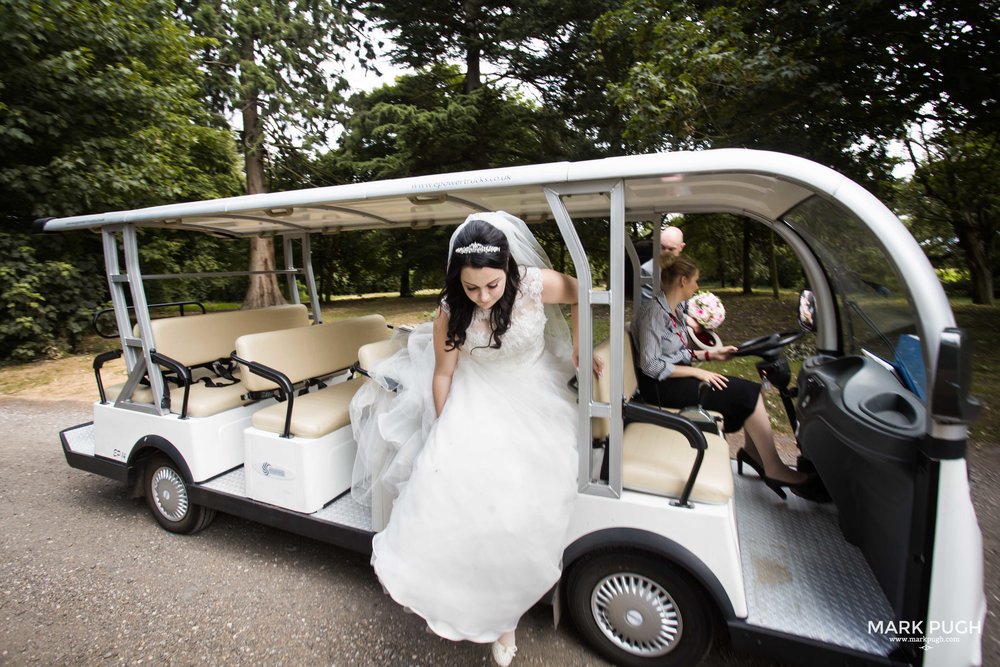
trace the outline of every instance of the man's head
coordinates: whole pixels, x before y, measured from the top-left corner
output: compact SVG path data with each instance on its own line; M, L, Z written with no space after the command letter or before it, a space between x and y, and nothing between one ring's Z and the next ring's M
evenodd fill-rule
M682 230L674 226L665 226L661 228L660 237L660 252L661 256L669 255L676 256L680 254L685 246Z

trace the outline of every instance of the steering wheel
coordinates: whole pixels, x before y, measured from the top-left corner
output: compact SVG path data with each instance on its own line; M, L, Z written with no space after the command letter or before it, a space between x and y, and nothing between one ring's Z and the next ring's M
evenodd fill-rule
M797 340L804 335L804 331L790 331L784 332L774 333L749 340L744 342L739 345L737 351L733 352L733 356L747 356L751 355L766 356L773 353Z

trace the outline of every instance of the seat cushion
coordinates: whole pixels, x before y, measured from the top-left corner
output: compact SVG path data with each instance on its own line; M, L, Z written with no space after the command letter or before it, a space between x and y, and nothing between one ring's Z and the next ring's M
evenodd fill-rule
M680 432L645 423L631 423L624 429L623 470L623 486L629 489L679 498L689 477L697 452ZM716 504L727 503L733 494L733 482L728 443L721 437L706 432L705 437L708 444L704 459L690 497L692 501Z
M200 383L191 385L189 394L187 416L192 417L204 417L213 415L244 405L249 402L242 399L242 395L246 390L242 383L238 382L233 385L210 387ZM179 414L183 404L183 388L172 387L170 391L171 403L171 412Z
M354 393L364 384L362 379L354 379L329 386L324 389L313 391L303 396L295 396L291 424L291 434L297 437L318 438L349 424L349 405ZM286 401L258 410L252 417L252 426L262 430L277 433L283 433L287 408Z
M249 403L241 398L246 389L241 382L231 385L210 387L202 383L192 384L189 395L187 417L206 417ZM174 414L180 414L183 404L183 388L170 384L170 411ZM149 386L138 386L132 396L133 401L140 403L153 403L153 395ZM109 401L115 401L124 385L120 383L106 388L106 394ZM218 382L228 382L220 378L212 378Z

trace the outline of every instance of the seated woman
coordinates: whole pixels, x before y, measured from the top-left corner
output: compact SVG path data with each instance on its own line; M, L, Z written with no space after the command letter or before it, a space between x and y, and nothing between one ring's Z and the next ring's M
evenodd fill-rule
M761 384L740 378L730 377L691 365L692 361L727 360L737 348L729 345L720 351L689 350L688 333L680 306L698 291L699 267L693 260L680 256L661 256L660 290L650 299L643 300L633 319L632 330L637 349L639 370L638 379L639 389L644 401L665 407L682 408L699 403L699 385L705 381L712 389L701 403L704 408L722 413L725 432L734 432L742 427L745 431L745 446L737 453L738 469L741 475L744 462L751 466L782 499L786 497L783 486L794 491L803 488L810 479L808 475L787 467L781 460L775 448L773 434L761 394Z

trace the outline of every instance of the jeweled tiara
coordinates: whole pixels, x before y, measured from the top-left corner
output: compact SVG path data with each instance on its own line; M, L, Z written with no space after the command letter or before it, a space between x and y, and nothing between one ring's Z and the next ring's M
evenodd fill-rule
M453 251L457 254L488 254L500 252L500 247L495 245L485 245L479 242L474 242L469 245L457 248Z

